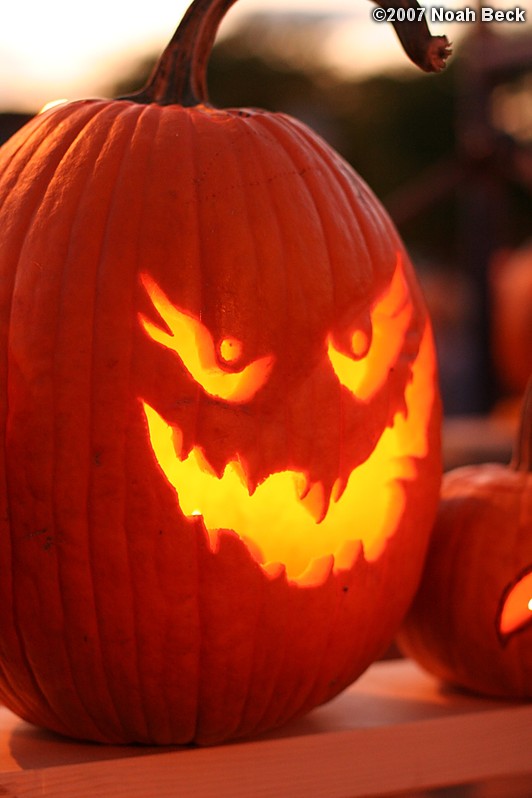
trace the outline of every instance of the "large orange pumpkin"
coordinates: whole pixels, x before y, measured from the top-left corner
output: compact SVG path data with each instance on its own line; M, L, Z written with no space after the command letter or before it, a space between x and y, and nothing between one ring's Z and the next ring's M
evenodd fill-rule
M489 463L458 468L444 475L441 500L421 585L399 636L402 649L428 670L444 680L480 693L501 697L532 698L532 379L525 398L515 454L511 466Z
M257 110L215 110L205 100L204 68L225 3L197 3L190 9L146 91L131 99L72 102L39 115L5 145L0 154L0 574L0 698L23 718L75 737L114 742L211 743L273 727L336 695L389 645L417 585L438 496L440 415L433 344L427 315L406 253L384 210L360 178L317 136L294 119Z

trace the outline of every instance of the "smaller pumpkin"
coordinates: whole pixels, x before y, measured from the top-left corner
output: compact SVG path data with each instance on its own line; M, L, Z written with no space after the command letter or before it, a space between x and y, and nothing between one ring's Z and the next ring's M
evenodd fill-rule
M431 673L448 682L486 695L522 698L532 697L532 378L525 395L517 443L511 465L485 464L458 468L444 475L440 504L420 587L398 637L400 648Z
M499 254L490 265L489 280L492 324L491 329L491 347L495 371L505 398L504 407L517 408L526 387L528 376L532 371L532 243L512 252ZM498 410L502 408L500 403Z

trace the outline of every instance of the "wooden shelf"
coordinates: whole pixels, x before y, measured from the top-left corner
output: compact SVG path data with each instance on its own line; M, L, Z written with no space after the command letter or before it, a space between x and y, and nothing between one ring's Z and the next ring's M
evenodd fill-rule
M515 703L483 699L445 689L407 660L375 663L347 692L276 733L249 741L202 749L183 748L163 749L91 745L69 741L26 724L4 708L0 708L0 795L21 798L86 798L95 796L129 798L312 798L354 798L358 796L381 796L456 784L529 774L532 794L532 703Z

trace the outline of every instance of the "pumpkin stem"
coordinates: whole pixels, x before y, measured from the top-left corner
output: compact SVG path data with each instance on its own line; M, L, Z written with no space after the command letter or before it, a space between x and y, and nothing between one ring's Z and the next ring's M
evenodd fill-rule
M528 382L523 401L523 404L521 412L519 429L511 463L512 468L519 471L532 472L532 376Z
M119 98L143 104L156 103L160 105L177 104L188 107L208 103L206 76L208 62L219 26L226 13L237 0L193 0L176 31L156 65L146 85L139 92ZM440 71L444 68L447 57L451 54L450 44L445 36L431 36L422 10L416 0L372 0L384 10L411 9L412 20L397 21L394 16L393 26L406 53L415 64L425 71Z
M445 67L447 59L452 53L452 48L451 44L446 36L431 36L425 17L426 9L419 6L417 0L371 0L385 11L391 11L404 10L404 15L395 13L390 15L390 20L405 52L412 62L422 70L428 72L441 72ZM402 21L398 21L398 17L403 17Z
M143 104L155 103L161 105L177 104L188 107L208 103L206 80L207 65L219 26L226 13L236 0L193 0L177 29L155 66L146 84L139 92L119 98L133 101Z

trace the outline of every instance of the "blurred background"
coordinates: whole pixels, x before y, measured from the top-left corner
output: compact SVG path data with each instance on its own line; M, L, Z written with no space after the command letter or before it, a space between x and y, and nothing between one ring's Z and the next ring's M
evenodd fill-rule
M331 143L367 181L391 214L412 256L431 311L438 347L445 416L446 468L464 461L507 460L526 378L532 371L532 10L526 23L430 23L432 34L447 34L455 50L445 73L426 76L407 60L390 25L373 23L369 0L244 0L231 9L223 24L210 65L209 80L212 103L221 106L255 106L286 112L305 121ZM115 1L97 0L81 5L61 0L34 1L3 7L0 34L0 142L5 140L47 102L63 98L114 96L140 87L185 10L185 0ZM480 8L481 0L445 0L444 9ZM514 0L496 0L497 9L516 8ZM422 0L427 10L442 3Z

